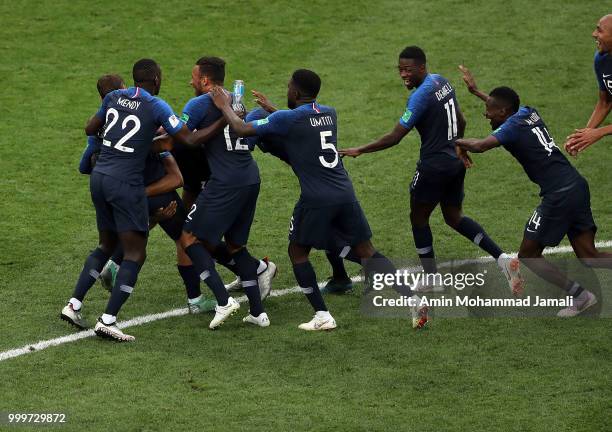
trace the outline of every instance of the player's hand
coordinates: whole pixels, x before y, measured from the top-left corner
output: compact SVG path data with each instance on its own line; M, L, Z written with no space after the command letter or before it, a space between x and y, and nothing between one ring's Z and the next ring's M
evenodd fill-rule
M468 68L463 65L459 65L458 67L459 69L462 73L462 78L466 85L470 93L474 93L478 91L478 87L477 86L474 78L472 74Z
M277 109L269 100L265 95L255 90L252 90L252 93L255 98L254 101L256 103L260 106L265 110L270 113L277 111Z
M209 92L216 107L220 109L231 105L231 96L223 87L219 86L215 86Z
M458 146L455 146L456 152L459 158L463 163L466 169L468 169L474 166L474 164L471 158L466 150Z
M232 108L234 112L239 118L243 120L245 119L247 114L247 110L243 103L239 103L241 104L232 104Z
M353 148L342 149L338 150L338 154L339 153L341 157L348 156L355 158L361 155L362 151L357 147Z
M155 223L166 220L171 218L175 215L177 207L177 201L173 201L164 208L157 209L152 217L152 219Z
M588 147L596 142L602 138L602 134L598 129L594 128L584 128L582 129L577 129L574 133L567 137L566 141L564 145L565 150L572 156L576 156L579 152L583 151Z

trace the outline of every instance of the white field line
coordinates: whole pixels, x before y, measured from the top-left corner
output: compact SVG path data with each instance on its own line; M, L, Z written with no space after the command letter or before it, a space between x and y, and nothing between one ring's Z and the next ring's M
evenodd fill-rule
M2 352L0 352L0 362L6 360L34 352L43 350L47 348L77 341L86 338L96 335L93 330L86 330L64 336L57 338L41 341L18 348ZM188 315L188 308L177 308L165 312L146 315L138 317L125 321L119 322L118 327L122 329L137 326L156 321L173 317ZM293 287L284 289L271 291L270 297L277 297L300 292L300 287ZM561 246L546 249L544 254L559 254L571 252L573 249L569 246ZM493 261L493 257L485 256L474 259L461 261L464 264L470 263L487 262ZM596 243L596 248L607 248L612 247L612 241L601 241ZM242 303L248 300L245 295L235 299ZM362 280L362 276L356 276L351 279L357 283ZM319 286L325 285L325 281L319 282ZM438 267L443 267L445 263L441 263ZM510 255L516 255L515 251ZM456 265L459 261L454 261Z

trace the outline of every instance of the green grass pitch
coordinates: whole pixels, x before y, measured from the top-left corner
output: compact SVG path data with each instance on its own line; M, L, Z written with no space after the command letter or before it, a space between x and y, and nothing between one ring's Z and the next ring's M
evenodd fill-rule
M462 62L472 69L483 91L500 84L515 87L524 103L538 108L558 145L572 129L585 125L598 94L591 64L595 47L590 35L598 18L609 11L602 2L466 1L304 1L150 2L26 1L0 2L0 294L0 352L73 332L57 315L71 292L85 257L98 241L86 177L78 174L77 163L85 143L83 125L100 104L94 84L102 73L117 72L129 80L132 63L143 56L157 59L163 70L162 96L178 112L193 93L188 84L193 63L203 54L219 55L227 60L227 84L239 78L284 106L287 79L298 66L316 70L324 80L319 102L337 107L339 119L339 148L363 144L390 130L402 114L407 94L396 72L397 55L404 46L417 43L427 51L429 69L451 79L468 122L467 135L481 137L490 131L481 104L464 89L456 66ZM66 412L65 430L167 431L172 430L383 431L609 431L612 408L611 319L562 321L554 319L452 319L436 321L428 331L414 334L405 320L366 318L359 313L359 294L329 298L329 305L340 326L336 332L304 335L296 326L311 317L310 307L300 294L268 299L272 327L265 330L245 327L235 317L215 333L206 329L210 316L182 316L132 328L137 343L121 345L91 338L0 362L0 412ZM374 244L389 257L415 257L408 219L408 187L418 156L418 135L413 132L396 148L344 162L372 227ZM505 250L517 250L524 223L538 202L538 192L507 152L499 149L477 157L466 181L465 213L480 222ZM263 183L249 249L256 255L268 254L281 268L275 288L296 286L286 252L288 220L300 190L292 172L277 159L255 152ZM125 319L185 306L184 293L174 262L174 245L157 229L151 235L147 260L135 291L120 315ZM601 240L612 239L609 138L572 161L591 183L592 204ZM431 219L438 256L477 257L482 252L447 228L438 210ZM84 314L92 321L103 310L107 294L95 285L85 303ZM320 280L330 275L321 252L312 256ZM0 430L19 429L0 424Z

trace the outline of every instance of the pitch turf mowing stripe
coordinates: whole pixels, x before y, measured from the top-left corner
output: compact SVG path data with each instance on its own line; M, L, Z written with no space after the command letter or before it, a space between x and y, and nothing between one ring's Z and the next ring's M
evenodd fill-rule
M0 362L9 359L30 353L43 350L47 348L77 341L86 338L96 335L93 330L87 330L57 338L43 341L6 351L0 353ZM179 308L164 312L137 317L126 321L118 322L118 327L122 329L140 325L168 318L182 316L188 314L188 308ZM295 287L284 289L271 291L270 297L277 297L300 292L300 287ZM572 252L572 246L560 246L544 250L544 254L559 254ZM488 256L484 256L471 260L465 260L465 264L470 263L493 261L492 257ZM612 241L601 241L596 243L596 248L605 248L612 247ZM354 282L361 282L362 276L355 276L351 278ZM242 296L235 299L241 303L247 301L246 296ZM320 287L326 282L319 282ZM439 265L444 267L444 262ZM515 256L516 252L510 254Z

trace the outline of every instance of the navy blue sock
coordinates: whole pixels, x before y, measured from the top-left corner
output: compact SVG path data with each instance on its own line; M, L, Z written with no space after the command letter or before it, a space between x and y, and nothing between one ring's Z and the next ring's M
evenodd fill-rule
M379 273L395 274L397 272L397 268L394 265L388 258L377 251L375 252L371 258L376 260L374 265L373 270ZM413 294L409 286L402 284L398 284L393 286L394 290L401 294L409 297L413 295Z
M425 273L437 273L437 268L433 246L433 236L429 225L422 227L412 227L414 241L423 269Z
M340 257L339 254L334 251L326 251L326 256L332 268L333 274L333 278L341 280L348 279L348 275L343 262L343 258Z
M315 311L327 311L327 309L318 286L315 272L310 262L306 261L305 263L297 264L293 264L293 270L297 281L303 292Z
M191 259L200 279L205 282L214 294L219 306L226 306L228 302L229 296L221 279L215 268L213 259L210 254L201 243L194 243L185 250L188 255Z
M220 242L220 244L216 247L215 252L213 257L217 262L225 267L235 274L239 275L236 265L235 261L232 257L228 250L225 242Z
M124 303L126 302L132 292L137 280L141 265L134 261L124 260L120 268L116 278L116 281L106 308L105 313L111 315L116 316Z
M231 256L237 269L242 282L242 286L249 300L250 314L255 317L259 316L264 310L261 299L260 290L258 284L257 270L259 266L259 261L250 255L246 247L245 246Z
M476 221L464 216L460 221L455 230L465 237L467 238L496 259L500 256L503 252L495 242L491 239L480 225Z
M186 290L188 299L195 299L201 295L200 284L200 279L198 274L193 265L186 266L182 265L177 265L178 271L183 280Z
M115 250L112 256L111 255L111 260L117 264L117 265L121 265L122 264L124 255L123 250L121 245L118 245Z
M93 284L94 284L108 259L108 256L100 248L96 248L86 259L82 270L78 279L72 296L82 302L86 294Z

